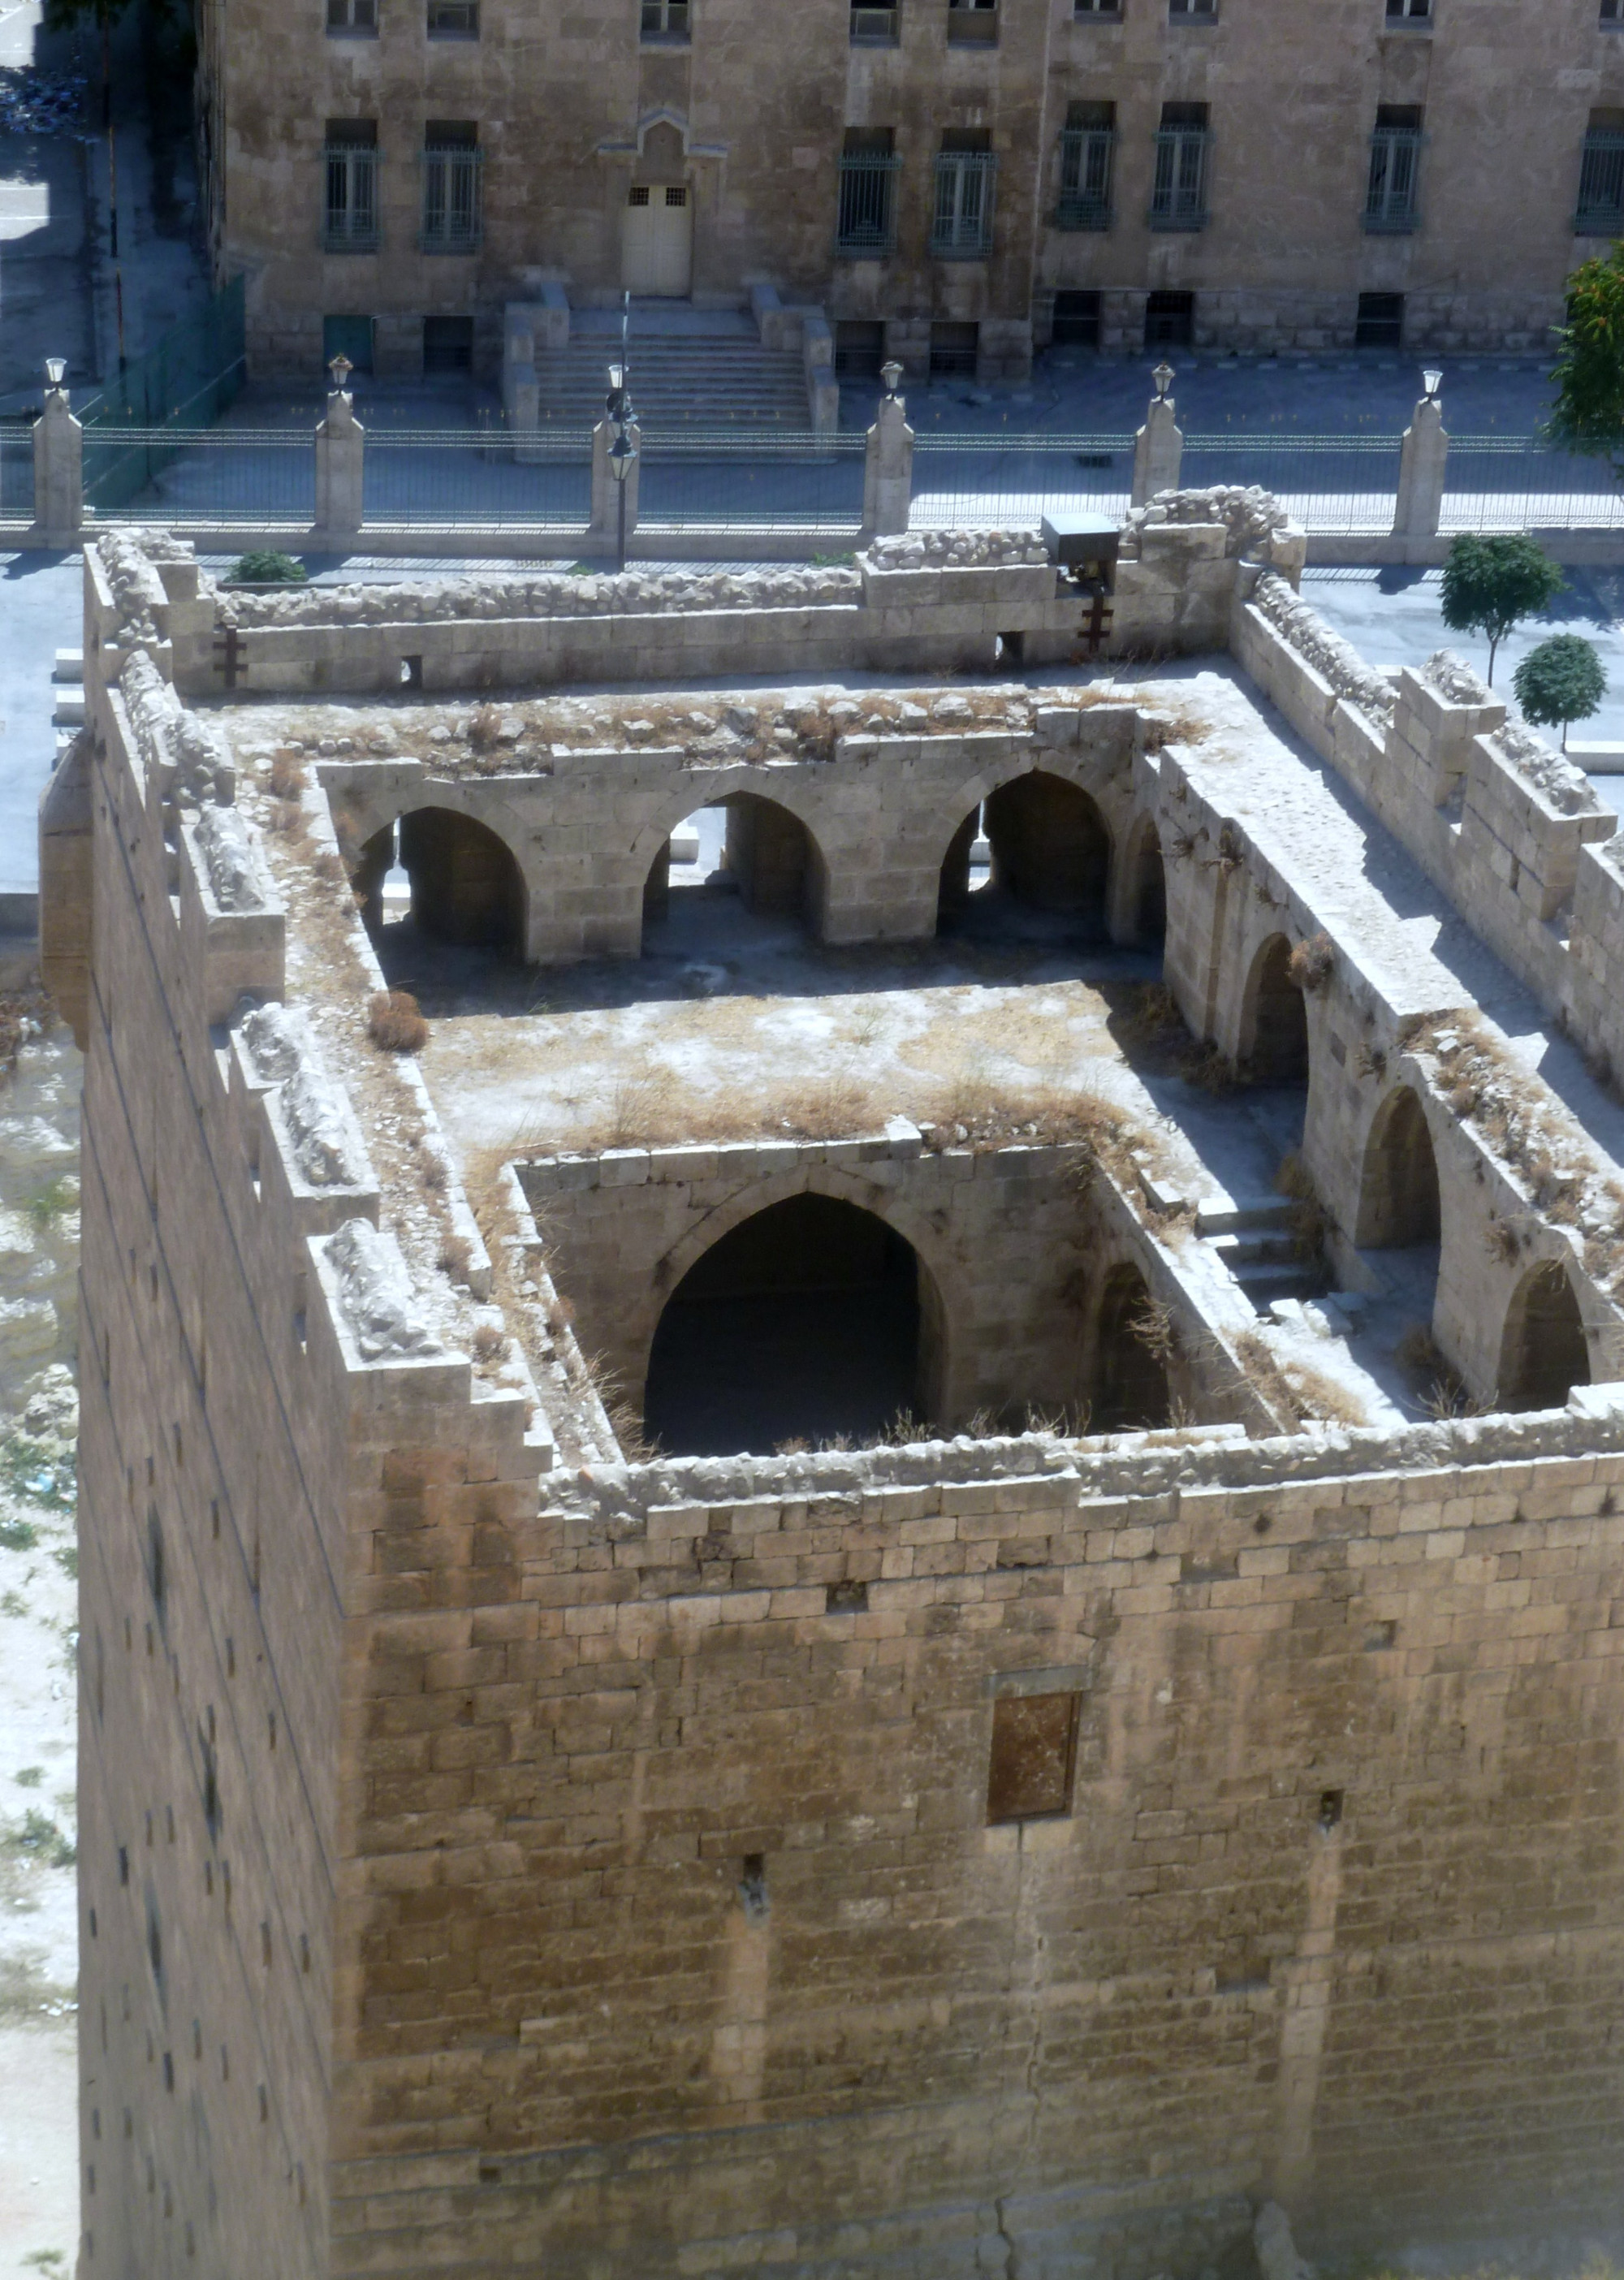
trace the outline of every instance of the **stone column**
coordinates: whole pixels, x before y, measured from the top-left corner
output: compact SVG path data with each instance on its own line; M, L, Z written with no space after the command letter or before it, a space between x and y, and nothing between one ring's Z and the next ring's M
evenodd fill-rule
M641 462L640 428L635 420L627 426L627 437L637 451L622 487L612 474L609 454L616 435L615 423L606 417L599 420L593 431L590 535L613 544L619 536L619 494L623 487L626 496L626 528L628 537L636 528Z
M33 429L35 485L34 534L49 543L72 547L76 543L83 523L82 427L72 412L66 387L52 384L45 391L42 412Z
M352 395L341 386L329 392L326 416L316 430L316 530L324 535L343 535L358 534L363 524L364 429L355 417Z
M1183 434L1177 425L1175 402L1166 391L1174 374L1164 362L1155 375L1158 392L1148 406L1146 422L1136 434L1130 505L1142 507L1160 490L1177 489L1180 481Z
M1413 539L1436 538L1439 531L1450 439L1443 423L1442 404L1437 397L1429 394L1416 403L1411 424L1404 433L1393 530L1394 535Z
M875 536L905 533L910 521L914 432L907 423L904 399L894 391L902 374L898 366L888 365L885 372L891 391L880 400L874 424L867 434L863 525L866 535Z

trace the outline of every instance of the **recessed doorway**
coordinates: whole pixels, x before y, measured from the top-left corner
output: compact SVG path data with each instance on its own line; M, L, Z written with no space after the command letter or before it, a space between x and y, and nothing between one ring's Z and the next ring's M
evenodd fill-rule
M687 297L691 290L693 220L691 188L684 182L631 186L623 220L623 288L637 297Z

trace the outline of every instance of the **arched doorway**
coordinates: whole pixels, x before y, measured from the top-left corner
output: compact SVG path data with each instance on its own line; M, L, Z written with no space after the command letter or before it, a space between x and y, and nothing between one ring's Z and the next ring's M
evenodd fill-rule
M1132 1263L1122 1263L1109 1272L1103 1289L1097 1322L1091 1429L1108 1431L1166 1425L1171 1409L1163 1322L1141 1271Z
M1440 1235L1440 1186L1435 1158L1425 1113L1416 1092L1408 1085L1398 1088L1376 1114L1366 1145L1356 1228L1356 1242L1363 1247L1395 1249L1438 1244Z
M526 889L519 866L504 842L490 828L458 812L427 806L401 816L396 838L396 859L410 882L410 915L424 934L454 945L498 950L522 956L525 938ZM364 864L379 843L374 839L364 851ZM377 893L381 894L383 874L378 874Z
M684 920L685 933L702 920L704 897L729 895L750 914L770 919L794 918L813 934L818 931L825 875L820 852L805 826L786 808L758 795L736 792L723 802L695 813L660 846L645 881L643 897L644 926L677 915ZM689 901L689 890L704 890Z
M1166 893L1165 864L1158 834L1153 820L1147 820L1137 844L1133 874L1132 923L1135 941L1144 948L1158 948L1165 943L1166 929Z
M1291 944L1284 935L1275 935L1264 944L1256 957L1249 983L1242 1058L1258 1082L1277 1084L1306 1084L1309 1075L1309 1041L1304 994L1290 973Z
M1063 779L1038 771L1018 778L990 794L984 805L985 830L990 850L992 886L1035 909L1093 919L1103 934L1112 843L1100 811L1089 795Z
M720 1238L689 1269L666 1303L652 1341L644 1398L645 1430L669 1454L732 1454L843 1438L858 1444L886 1429L902 1411L924 1420L933 1402L927 1377L940 1303L912 1247L877 1216L840 1198L804 1192L766 1207Z
M1498 1398L1501 1407L1510 1410L1535 1410L1565 1406L1573 1387L1591 1383L1588 1350L1579 1305L1569 1276L1560 1260L1545 1260L1533 1267L1520 1283L1509 1307L1503 1336Z

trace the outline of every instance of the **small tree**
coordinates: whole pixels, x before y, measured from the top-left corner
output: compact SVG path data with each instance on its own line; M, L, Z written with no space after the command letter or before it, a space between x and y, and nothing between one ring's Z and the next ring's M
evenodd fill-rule
M1607 459L1616 481L1624 481L1624 245L1615 245L1608 255L1587 261L1567 279L1566 323L1559 333L1559 353L1553 374L1556 404L1544 432L1549 441L1571 451Z
M1519 620L1543 608L1565 583L1562 574L1529 536L1520 535L1486 538L1463 535L1452 541L1443 574L1442 612L1445 625L1454 631L1481 633L1489 643L1488 682L1492 686L1495 657L1499 643Z
M1606 675L1594 646L1581 635L1562 633L1540 644L1518 666L1513 676L1514 689L1526 719L1539 726L1560 726L1562 748L1566 750L1568 724L1594 715L1607 688Z

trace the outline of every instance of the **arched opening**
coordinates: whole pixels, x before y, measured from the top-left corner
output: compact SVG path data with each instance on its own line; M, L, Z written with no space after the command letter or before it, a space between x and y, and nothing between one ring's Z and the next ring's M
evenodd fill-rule
M859 1444L890 1427L902 1412L924 1421L934 1403L929 1376L941 1312L931 1281L910 1244L874 1214L838 1198L805 1192L766 1207L719 1239L688 1271L665 1306L653 1338L644 1397L645 1430L670 1454L731 1454L840 1439Z
M991 794L985 804L985 830L990 851L992 885L1017 900L1038 910L1093 919L1103 933L1111 853L1111 839L1098 808L1088 794L1062 779L1041 771L1020 776Z
M1309 1041L1304 994L1290 972L1291 945L1284 935L1275 935L1264 944L1255 960L1248 994L1250 1017L1245 1026L1246 1039L1242 1057L1258 1081L1281 1085L1306 1084L1309 1075Z
M427 807L409 813L365 843L354 882L369 930L376 936L393 919L409 917L423 935L454 945L497 950L522 957L524 948L526 894L522 874L510 850L496 833L469 817L450 811Z
M1502 1346L1499 1387L1499 1406L1507 1410L1538 1410L1564 1406L1574 1386L1591 1383L1588 1350L1579 1305L1570 1278L1559 1260L1545 1260L1532 1267L1520 1284L1508 1310Z
M777 803L753 794L739 793L690 815L659 848L644 883L643 903L645 928L667 922L679 930L676 941L644 938L644 949L670 947L691 953L704 933L728 926L728 911L770 921L790 919L813 935L818 929L824 876L821 857L811 835L800 820Z
M1147 820L1138 843L1134 870L1132 919L1135 940L1142 947L1157 948L1165 943L1166 929L1166 872L1159 836L1154 823Z
M1385 1103L1374 1121L1366 1147L1357 1221L1356 1242L1364 1247L1394 1249L1437 1245L1440 1236L1440 1188L1435 1157L1424 1110L1414 1090L1403 1085Z
M1171 1415L1171 1402L1166 1367L1169 1346L1166 1315L1154 1304L1143 1274L1133 1263L1123 1263L1109 1272L1103 1289L1097 1324L1091 1421L1092 1429L1108 1431L1166 1425Z

